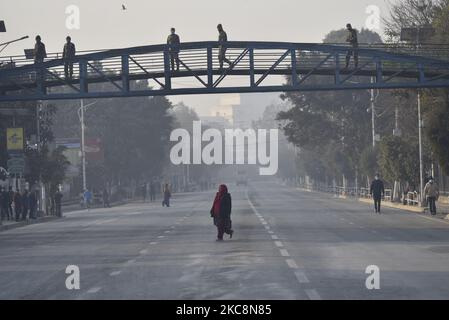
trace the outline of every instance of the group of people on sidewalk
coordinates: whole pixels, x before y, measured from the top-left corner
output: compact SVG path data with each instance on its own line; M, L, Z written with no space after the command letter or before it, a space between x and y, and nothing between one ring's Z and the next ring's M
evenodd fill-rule
M154 202L156 201L156 196L161 192L160 188L160 184L155 181L151 181L150 183L144 183L141 187L141 193L143 200L144 204L147 200L147 197L149 197L149 202L153 203ZM172 196L170 185L167 183L162 186L162 195L163 199L162 204L163 207L170 207L170 200Z
M8 190L2 187L0 190L0 203L1 217L0 221L6 220L11 221L15 220L16 221L25 220L28 218L32 219L36 219L37 215L37 197L36 192L29 192L28 190L24 190L22 193L18 190L14 191L10 186Z
M432 215L436 215L437 213L436 203L439 197L439 190L438 186L435 182L433 177L429 177L428 181L425 186L423 192L423 202L424 200L428 203L429 210ZM384 182L380 179L380 175L376 174L375 178L372 182L370 188L370 193L374 201L375 212L380 214L381 210L381 202L385 194Z

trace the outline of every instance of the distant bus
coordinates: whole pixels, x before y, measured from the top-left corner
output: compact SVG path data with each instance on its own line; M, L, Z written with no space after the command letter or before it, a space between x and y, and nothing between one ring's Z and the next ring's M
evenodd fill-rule
M236 181L237 186L247 186L248 184L248 179L247 172L244 170L238 170L237 173L237 183Z

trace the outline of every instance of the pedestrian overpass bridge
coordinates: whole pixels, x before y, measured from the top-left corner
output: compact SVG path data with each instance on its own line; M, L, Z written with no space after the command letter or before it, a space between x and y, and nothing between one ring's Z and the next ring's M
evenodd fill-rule
M374 89L419 88L434 88L449 87L449 46L437 45L416 47L412 45L361 45L358 50L359 64L355 69L352 60L349 68L345 69L345 58L349 48L341 44L286 43L280 42L226 42L227 56L233 63L220 70L218 58L219 42L192 42L179 45L180 71L172 71L170 64L170 47L166 45L156 45L79 53L74 60L74 74L72 79L64 79L64 63L60 53L50 54L46 62L36 66L31 59L20 56L0 58L0 102L35 100L78 99L147 96L162 96L196 94L267 92ZM133 82L139 80L148 80L149 86L135 86Z

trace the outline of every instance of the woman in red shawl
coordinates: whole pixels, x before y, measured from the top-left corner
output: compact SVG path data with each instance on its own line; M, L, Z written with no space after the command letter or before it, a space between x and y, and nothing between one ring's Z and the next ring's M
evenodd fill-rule
M223 237L225 233L230 235L231 239L234 233L232 229L232 224L230 216L231 216L232 204L231 196L228 192L227 185L221 185L217 194L210 212L212 217L214 218L214 223L218 230L217 241L223 241Z

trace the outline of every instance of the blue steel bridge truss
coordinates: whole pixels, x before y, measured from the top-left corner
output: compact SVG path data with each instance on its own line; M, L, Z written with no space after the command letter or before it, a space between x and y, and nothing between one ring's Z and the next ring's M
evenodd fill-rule
M72 79L64 79L64 62L59 54L50 54L47 62L37 65L23 57L0 58L0 102L35 100L76 99L147 96L162 96L196 94L340 90L414 88L434 88L449 87L449 47L436 46L424 47L374 45L366 47L362 46L358 49L359 65L355 69L352 58L350 68L345 69L345 58L349 48L343 45L269 42L228 42L226 55L232 62L232 66L225 65L223 69L219 68L218 53L220 42L196 42L179 45L180 71L172 71L170 63L170 47L166 45L156 45L82 53L74 59L74 74ZM149 85L135 89L132 83L137 80L148 80ZM99 83L110 84L105 86L95 85Z

